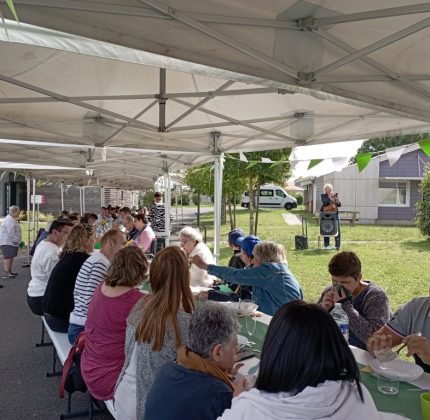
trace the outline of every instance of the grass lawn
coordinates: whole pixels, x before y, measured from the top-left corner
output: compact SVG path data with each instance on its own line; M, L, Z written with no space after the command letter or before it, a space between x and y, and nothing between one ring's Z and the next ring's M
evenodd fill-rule
M342 223L341 229L342 245L341 249L353 251L360 257L362 264L363 279L374 281L385 289L389 297L392 309L414 297L428 295L430 284L430 270L428 266L429 262L430 240L426 240L414 226L384 226L362 225L351 226ZM260 210L258 236L264 240L271 240L283 244L286 250L289 267L302 286L306 301L311 302L316 301L324 287L331 283L327 268L330 259L337 251L317 250L317 240L319 228L312 219L312 214L297 209L292 212L298 216L308 218L309 249L304 251L295 251L294 236L301 233L301 226L291 226L286 224L282 217L284 210L272 209ZM247 232L249 216L248 210L240 209L237 213L237 226ZM213 212L202 216L202 220L207 227L209 241L213 236ZM227 265L231 252L226 242L221 245L221 254L220 265ZM222 227L222 237L226 239L230 226L226 225Z

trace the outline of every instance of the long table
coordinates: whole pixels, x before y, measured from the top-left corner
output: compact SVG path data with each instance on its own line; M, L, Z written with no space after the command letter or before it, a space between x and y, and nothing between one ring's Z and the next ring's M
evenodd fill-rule
M401 382L399 394L392 396L382 394L377 389L377 382L375 376L366 372L361 372L361 381L371 393L378 411L396 413L400 413L413 420L421 420L420 407L420 394L426 390L430 390L430 374L424 373L419 379L409 382ZM257 324L254 334L248 334L246 327L246 321L245 317L239 317L239 322L241 326L240 334L246 337L250 340L256 343L253 348L261 351L267 329L271 319L268 315L262 314L257 320ZM254 375L258 372L260 353L256 352L256 357L244 361L244 365L238 372L243 375ZM350 346L356 360L361 368L368 365L372 357L368 352L353 346Z

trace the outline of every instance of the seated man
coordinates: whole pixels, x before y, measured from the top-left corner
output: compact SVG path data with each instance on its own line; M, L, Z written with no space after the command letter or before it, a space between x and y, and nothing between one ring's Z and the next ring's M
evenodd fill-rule
M398 309L394 316L381 328L370 337L367 343L367 349L374 355L377 351L393 347L402 343L406 344L408 349L407 356L413 355L417 364L421 366L425 372L430 373L430 323L429 312L430 306L428 296L413 299Z
M227 281L226 284L221 286L214 286L214 290L210 290L209 292L200 292L198 299L202 300L206 299L218 301L232 301L236 302L242 299L253 299L252 286L235 284ZM254 257L253 252L255 245L261 242L259 238L252 235L244 237L242 236L236 239L237 246L240 248L240 257L245 266L244 268L252 267ZM243 267L235 267L239 269Z
M352 252L339 252L331 260L328 267L329 272L332 278L332 285L324 290L318 302L323 307L330 312L336 303L341 303L342 307L349 319L349 344L353 345L362 349L366 349L366 343L368 339L373 333L387 322L390 316L390 308L388 298L384 290L371 281L362 280L361 263L357 255Z
M27 301L30 308L33 313L40 316L43 316L42 302L51 272L58 261L61 248L64 244L73 227L73 223L67 219L53 221L49 229L48 236L37 247L32 260L31 267L31 280L28 287L27 294Z
M123 224L126 230L126 237L127 241L130 241L135 239L139 232L139 231L135 226L135 221L132 215L125 215L123 219Z
M198 308L192 315L189 328L189 347L182 347L178 349L176 362L168 361L158 374L148 394L145 410L145 420L206 420L215 419L223 413L225 409L230 408L233 395L237 395L244 390L245 384L244 378L234 385L232 381L233 376L241 365L234 367L238 351L237 342L237 334L239 326L234 314L225 307L217 304L208 304Z

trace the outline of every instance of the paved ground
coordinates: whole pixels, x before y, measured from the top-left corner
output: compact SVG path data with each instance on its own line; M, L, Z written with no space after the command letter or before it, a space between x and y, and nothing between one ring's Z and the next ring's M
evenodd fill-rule
M60 415L66 411L66 400L60 400L58 392L60 377L46 378L46 372L50 369L52 362L52 347L34 347L40 339L41 319L32 314L27 305L26 298L26 292L30 276L30 268L21 268L26 259L24 252L15 260L13 269L20 274L14 279L0 279L0 284L4 286L0 291L0 335L2 342L0 353L0 420L21 420L25 419L58 420ZM73 397L73 408L82 410L87 408L87 395L76 393ZM195 208L184 208L184 223L193 221L195 217ZM97 415L96 419L113 419L107 412L106 414ZM202 212L214 211L212 208L202 208ZM180 210L178 220L182 221Z

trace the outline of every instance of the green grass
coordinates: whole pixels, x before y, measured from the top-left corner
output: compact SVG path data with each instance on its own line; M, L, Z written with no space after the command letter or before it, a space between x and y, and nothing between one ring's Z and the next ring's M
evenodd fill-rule
M362 225L350 226L343 223L341 227L342 243L342 250L355 251L361 260L364 280L371 280L384 288L389 296L392 309L414 297L428 295L430 283L430 270L428 266L429 261L430 241L425 239L414 226L384 226ZM324 287L331 283L327 268L330 259L336 251L317 250L317 240L319 228L312 219L312 214L297 209L293 211L294 214L308 218L309 249L304 251L295 251L294 236L301 233L301 226L290 226L285 223L282 217L283 210L260 210L258 236L264 240L271 240L283 244L287 252L288 265L302 286L306 301L313 302L317 300ZM241 208L237 213L237 226L242 228L246 233L248 229L249 211ZM213 237L213 213L202 215L202 220L208 229L208 241ZM226 241L221 244L221 252L220 265L226 265L231 254ZM226 225L222 227L222 237L226 239L230 226Z

